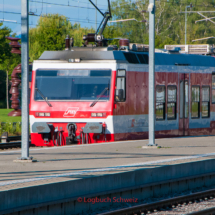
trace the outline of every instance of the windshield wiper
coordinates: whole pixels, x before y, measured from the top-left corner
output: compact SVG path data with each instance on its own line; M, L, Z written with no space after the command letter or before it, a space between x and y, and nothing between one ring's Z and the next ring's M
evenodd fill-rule
M48 105L49 107L53 107L52 106L47 99L46 97L45 99L45 97L42 93L38 88L35 88L35 89L45 101Z
M98 101L104 93L108 90L109 90L108 86L107 88L105 88L95 101L93 101L90 105L90 107L93 107Z

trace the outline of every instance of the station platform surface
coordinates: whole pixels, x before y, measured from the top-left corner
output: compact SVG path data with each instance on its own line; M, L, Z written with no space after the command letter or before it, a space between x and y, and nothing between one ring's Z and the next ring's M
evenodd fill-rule
M156 139L156 144L162 148L141 148L148 144L148 140L125 141L121 142L95 144L73 145L58 147L52 147L30 148L30 156L31 156L38 161L34 163L15 163L14 160L21 156L21 149L5 150L0 151L0 191L1 191L30 186L67 181L86 177L123 172L143 168L149 168L172 164L209 159L215 159L215 136L209 136L207 137L194 137L178 138Z

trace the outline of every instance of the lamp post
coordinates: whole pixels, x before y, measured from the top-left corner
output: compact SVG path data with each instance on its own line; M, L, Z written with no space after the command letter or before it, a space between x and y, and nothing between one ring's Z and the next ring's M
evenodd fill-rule
M187 29L187 8L192 8L192 3L189 4L191 5L186 6L185 9L185 46L186 44L186 37L187 31L186 33Z
M95 18L95 32L97 32L97 11L96 9ZM96 1L96 7L97 5L97 0Z
M155 139L155 97L154 93L155 81L155 37L155 0L150 0L149 3L148 9L149 15L149 86L148 84L149 92L149 113L148 117L149 129L149 139L148 146L151 147L155 146L156 148Z

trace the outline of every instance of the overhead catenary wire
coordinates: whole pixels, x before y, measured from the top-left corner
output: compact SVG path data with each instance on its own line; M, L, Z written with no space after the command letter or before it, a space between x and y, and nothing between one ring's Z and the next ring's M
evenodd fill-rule
M4 22L17 23L17 21L15 20L10 20L0 19L0 22Z
M180 1L180 3L175 2L174 0L170 1L164 0L159 0L159 2L161 2L171 4L183 5L187 5L187 3L185 0L184 2ZM125 5L140 3L144 2L143 1L144 0L138 0L139 1L129 2L124 4L116 5L118 6L113 6L111 7L112 9L120 7L118 8L120 8ZM195 6L204 7L210 7L211 9L211 5L205 6L207 5L199 5L195 4ZM147 2L144 1L145 3ZM214 6L215 8L215 3Z
M2 10L4 11L0 11L1 12L5 14L5 13L14 14L20 15L22 13L17 12L7 11ZM214 13L215 11L215 10L213 11L199 11L197 12L201 12ZM210 7L211 9L211 6L195 5L196 6L202 7L200 6L206 7ZM195 13L198 11L190 11L187 13ZM67 6L69 5L65 5L57 4L59 6ZM95 8L85 7L84 8L89 9L93 9ZM78 9L78 6L72 6L73 7L77 7ZM38 1L30 1L32 2L36 2ZM46 3L48 4L54 4L52 3ZM162 2L166 2L166 1L160 1ZM80 8L83 8L81 5ZM127 14L130 14L128 11ZM142 1L138 1L136 2L140 2ZM179 13L183 13L185 12L181 12ZM42 3L42 2L38 2L40 3ZM167 3L171 3L169 2L167 2ZM45 5L45 2L43 2L44 3ZM55 3L54 5L56 5ZM69 6L71 7L71 5Z
M86 1L72 0L68 0L68 3L67 6L69 6L70 5L70 1L78 3L79 1L79 3L83 3L86 4ZM37 0L38 1L34 0L29 0L29 2L35 2L42 3L40 2ZM107 5L99 4L97 5L101 6L105 6ZM66 1L67 1L67 0L64 0Z
M91 7L80 6L72 5L63 4L55 3L45 2L43 1L43 4L51 5L60 6L70 7L77 8L82 8L95 10L95 8ZM41 3L42 3L41 1L33 0L30 2ZM103 8L103 9L100 10L107 10Z
M81 22L85 23L86 21L86 19L79 19L78 21L78 19L66 17L69 21L74 21ZM39 17L54 18L52 17L42 15L38 15L34 13L33 14L29 14L29 16L35 16ZM21 13L9 11L4 11L4 13L12 14L21 15ZM93 20L89 20L89 23L93 23L92 24L96 22ZM1 14L3 11L0 11ZM17 24L20 24L18 21ZM37 24L32 24L35 25Z
M41 16L43 12L43 8L44 8L43 4L50 5L60 6L75 7L79 9L79 8L83 8L88 9L89 12L89 9L93 9L93 10L95 9L88 6L88 7L79 6L79 5L77 6L69 4L69 2L68 0L68 5L56 3L51 3L46 1L46 3L44 0L40 1L36 0L31 0L29 1L33 3L37 4L35 3L40 3L42 4L41 13L40 15L34 14L36 13L29 11L32 13L28 15L39 16ZM72 18L74 19L66 17L69 21L85 23L86 22L85 20L87 19L80 19L78 14L78 19ZM11 14L21 15L22 14L18 12L6 11L3 10L3 11L0 11L0 13L3 12L3 14L4 16L4 13ZM88 17L88 23L93 23L91 24L95 23L92 19L91 21ZM38 26L38 24L33 24L32 21L30 25ZM74 2L80 2L82 1L77 1L71 0ZM19 24L19 22L16 23ZM106 9L101 9L104 10ZM47 9L47 7L45 8ZM47 10L46 11L47 14Z
M203 38L192 40L192 42L203 40L214 39L215 37L213 36L209 37Z
M43 0L42 0L42 4L41 13L40 15L42 15L43 9Z
M85 3L87 2L72 0L65 0L66 2L68 1L68 4L60 3L52 3L47 1L49 0L30 0L29 2L36 4L42 4L42 8L44 9L44 4L46 7L46 15L47 13L47 5L52 5L66 7L85 8L86 10L87 8L88 14L90 9L95 9L88 6L84 7L85 6L75 5L71 5L71 2L69 1L76 2ZM183 5L188 4L184 2L186 1L181 1L179 4L173 0L168 0L170 1L164 0L163 0L158 1L162 3L164 2L169 4L178 5ZM135 4L143 2L143 0L137 0L135 1L127 2L127 3L119 5L120 6L111 7L113 8L122 7L126 5L128 5ZM66 17L69 21L73 22L86 23L86 19L80 19L80 17L76 18L70 18ZM3 10L3 15L9 13L18 15L22 13L12 12L11 12ZM209 8L213 7L213 4L209 4L211 5L195 5L196 7L199 6L206 8L211 7ZM94 24L95 22L96 21L90 20L89 19L89 14L88 17L87 22L90 24ZM38 24L34 24L31 22L30 26L39 26ZM16 22L12 22L10 23L19 24L19 22L15 23ZM128 15L132 13L133 12L127 12ZM41 16L39 15L33 15L39 17ZM41 15L43 10L41 8ZM211 12L215 12L215 11L208 11ZM106 9L101 9L104 10ZM131 7L133 7L132 5Z
M4 19L4 0L3 1L3 21Z

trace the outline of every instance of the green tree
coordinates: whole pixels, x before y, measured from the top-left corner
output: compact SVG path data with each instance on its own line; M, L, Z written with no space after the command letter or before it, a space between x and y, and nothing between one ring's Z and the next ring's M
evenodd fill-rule
M161 48L163 44L184 44L185 40L185 14L180 12L185 11L185 6L190 5L190 1L174 0L158 0L155 2L156 10L155 17L155 21L156 47ZM112 8L113 20L122 19L129 19L133 18L139 21L145 20L149 21L148 13L142 13L142 11L147 9L149 2L148 0L139 0L134 3L124 0L114 0L111 5ZM147 22L143 23L135 21L130 21L126 22L119 22L113 25L119 34L117 35L120 37L124 37L129 38L130 42L143 43L148 44L148 39L149 27ZM209 21L205 22L206 21L195 23L196 20L203 19L199 14L195 13L187 14L187 44L192 43L192 40L205 37L215 36L215 31L214 24ZM215 2L210 0L194 0L192 11L207 11L211 8L215 8ZM196 42L194 43L214 43L215 39L209 39ZM211 13L203 14L209 17L214 16L214 13L209 14Z
M3 25L3 23L0 23L0 50L0 64L2 64L6 58L10 57L10 53L11 49L9 45L8 40L5 38L10 35L11 31L12 30L6 27L1 27Z
M11 31L12 30L6 27L1 27L4 24L0 23L0 63L0 68L1 72L0 77L0 105L1 107L5 107L5 103L6 97L8 102L8 85L9 75L11 74L12 70L11 68L13 65L12 61L9 60L12 59L11 48L9 44L9 40L6 39L6 37L10 35Z
M120 44L119 43L118 39L113 39L116 38L120 38L121 36L121 31L120 33L119 29L112 25L108 26L107 25L104 31L104 38L110 39L109 40L109 44L116 45Z
M138 3L131 3L124 0L118 0L113 2L112 2L111 6L112 10L112 20L131 19L135 19L137 20L121 22L117 22L108 27L110 29L109 31L113 32L113 31L117 32L114 36L122 38L128 38L132 44L133 42L140 43L144 43L144 34L146 31L147 27L144 22L140 22L144 19L142 14L139 10L137 6Z
M86 34L91 33L95 31L93 28L89 29L90 28L83 28L80 26L81 25L76 23L72 26L72 30L71 28L70 33L71 37L75 38L74 39L74 46L75 46L79 47L83 45L83 35L88 35Z
M81 46L83 41L82 39L85 34L89 33L93 29L82 28L81 29L80 24L75 23L73 26L70 21L64 16L57 14L49 14L46 16L41 16L36 27L29 30L29 39L30 45L29 49L30 61L32 61L39 58L44 51L49 50L55 51L56 50L64 50L65 48L65 39L68 34L69 36L74 38L74 45L77 46Z
M71 27L72 27L70 22L66 17L58 15L59 14L49 14L46 16L41 16L36 27L37 28L31 28L29 31L29 39L30 43L29 50L30 60L33 61L34 59L38 59L41 54L46 50L62 50L65 46L65 41L66 35L70 33Z
M4 62L0 65L0 69L4 71L6 79L5 77L5 91L4 95L6 96L6 104L8 110L9 107L9 92L8 94L9 88L8 90L9 84L9 80L11 80L11 75L14 69L17 65L21 63L21 59L20 55L14 54L9 53L11 54L6 58L5 58Z

